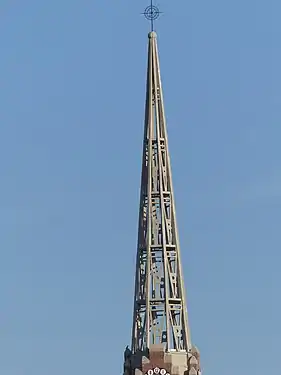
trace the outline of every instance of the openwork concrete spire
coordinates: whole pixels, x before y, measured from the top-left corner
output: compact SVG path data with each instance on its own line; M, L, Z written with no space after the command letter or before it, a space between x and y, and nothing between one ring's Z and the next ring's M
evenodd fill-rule
M125 359L124 374L131 375L137 370L149 375L156 374L162 370L161 374L198 375L200 371L198 350L192 346L190 337L180 254L170 160L169 154L163 96L161 82L156 32L149 32L146 101L141 186L140 199L139 226L136 267L133 324L131 350L127 348L125 352Z

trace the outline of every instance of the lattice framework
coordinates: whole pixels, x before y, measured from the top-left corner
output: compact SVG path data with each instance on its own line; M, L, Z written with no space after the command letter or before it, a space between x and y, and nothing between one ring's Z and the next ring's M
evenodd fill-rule
M147 75L146 107L145 115L142 170L140 200L139 223L135 283L135 293L132 338L132 345L131 349L133 353L145 350L153 344L164 344L166 351L189 351L191 347L186 304L178 234L177 227L174 195L172 183L171 165L169 156L166 124L156 36L156 32L150 32L149 37Z

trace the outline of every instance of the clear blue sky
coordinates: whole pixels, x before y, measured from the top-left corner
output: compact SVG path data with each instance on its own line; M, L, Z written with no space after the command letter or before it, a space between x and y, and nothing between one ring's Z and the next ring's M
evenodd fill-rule
M121 374L124 348L130 341L142 142L148 24L139 14L148 3L144 1L47 0L2 0L0 30L0 177L0 372L6 375ZM280 150L281 124L281 5L279 0L189 0L163 1L159 4L164 13L157 25L161 65L185 279L187 286L192 338L201 351L203 369L206 375L280 374L280 359L281 315L280 290L281 155Z

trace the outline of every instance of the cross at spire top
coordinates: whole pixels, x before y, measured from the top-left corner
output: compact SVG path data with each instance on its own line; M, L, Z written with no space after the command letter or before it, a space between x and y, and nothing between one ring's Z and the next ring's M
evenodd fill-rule
M149 6L147 6L142 14L144 15L146 19L150 21L151 25L151 31L154 31L154 22L159 16L161 12L160 11L158 7L153 4L153 0L151 0Z

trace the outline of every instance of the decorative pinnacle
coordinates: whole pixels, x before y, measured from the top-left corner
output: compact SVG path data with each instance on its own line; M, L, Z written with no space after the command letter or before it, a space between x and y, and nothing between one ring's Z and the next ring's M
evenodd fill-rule
M159 16L161 12L160 12L158 7L154 5L153 4L153 0L151 0L151 2L149 6L147 6L142 14L144 15L146 19L150 21L151 25L151 31L154 31L154 22Z

